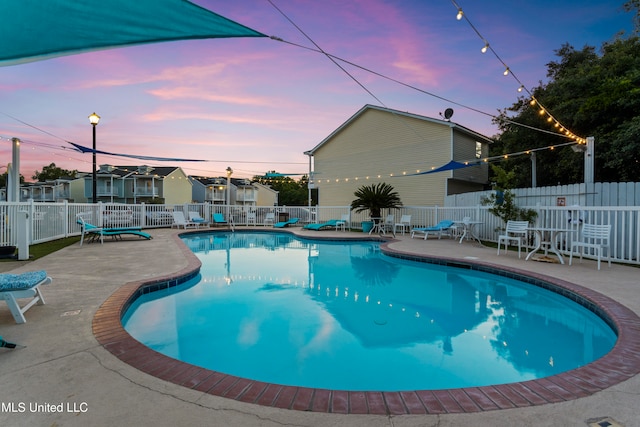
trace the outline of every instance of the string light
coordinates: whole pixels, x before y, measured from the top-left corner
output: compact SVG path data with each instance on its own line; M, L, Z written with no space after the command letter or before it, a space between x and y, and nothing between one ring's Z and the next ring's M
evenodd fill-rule
M487 40L472 23L466 15L463 14L462 9L456 2L456 0L451 0L454 7L458 10L457 19L461 20L464 15L465 19L472 29L484 43L484 47L480 50L483 54L486 53L490 46ZM490 49L495 56L502 64L505 68L503 74L505 76L511 75L519 84L517 91L521 93L524 89L532 96L531 105L533 106L540 103L533 98L533 96L526 88L510 68L493 49ZM552 123L559 125L559 121L552 116L547 109L540 105L541 110L539 112L540 116L548 115L547 122ZM573 132L567 131L563 135L576 141L577 143L582 144L586 143L586 139L576 136Z
M517 152L510 153L477 159L469 160L457 160L461 163L472 166L478 166L486 163L504 161L522 155L530 155L535 152L540 151L550 150L552 151L559 147L569 146L578 144L578 142L566 142L568 143L558 144L537 148L529 149ZM398 173L386 173L377 175L378 180L387 177L395 178L399 176L402 177L413 176L405 171ZM357 180L362 177L341 177L339 178L326 179L326 183L345 183L351 180ZM431 171L437 169L437 166L431 166L424 169L416 169L415 174L420 174L422 170L429 170ZM370 176L366 176L367 180L371 178ZM322 181L317 182L322 183Z

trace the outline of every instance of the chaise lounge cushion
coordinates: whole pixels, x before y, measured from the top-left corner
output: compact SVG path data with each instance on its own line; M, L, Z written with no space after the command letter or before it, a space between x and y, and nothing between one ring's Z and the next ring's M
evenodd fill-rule
M38 271L35 271L18 274L0 274L0 292L23 290L32 288L47 278L47 273L43 270Z

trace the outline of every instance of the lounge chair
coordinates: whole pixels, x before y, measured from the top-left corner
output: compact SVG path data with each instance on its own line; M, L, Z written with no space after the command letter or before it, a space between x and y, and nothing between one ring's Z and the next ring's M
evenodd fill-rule
M328 221L323 223L317 223L307 224L302 228L305 229L314 230L318 231L321 230L325 228L334 227L337 229L342 226L340 221L342 220L332 219ZM343 225L345 223L343 222L342 222Z
M200 226L208 226L209 222L204 218L201 216L199 212L193 211L189 211L189 221L193 223L197 224L198 228Z
M200 224L198 224L186 219L184 213L181 211L172 211L172 215L173 219L172 227L188 229L186 228L198 228Z
M98 227L85 221L83 216L79 214L77 217L77 222L81 227L81 237L80 246L82 246L85 239L85 235L90 235L90 242L99 238L102 245L104 241L104 236L110 236L117 240L122 238L122 235L128 234L129 235L135 235L144 238L148 240L152 239L152 236L145 232L143 232L141 227L126 227L108 228Z
M0 274L0 299L5 300L17 324L26 323L24 313L35 304L44 305L45 303L39 286L51 283L52 279L42 270L19 274ZM16 299L32 298L27 304L21 307Z
M282 221L274 224L273 227L278 228L284 228L297 223L299 222L299 218L293 218L286 221Z
M229 226L233 232L234 230L235 232L235 225L234 227L233 217L230 217L230 221L227 221L222 213L213 213L212 216L212 225Z
M442 235L449 233L450 230L454 223L454 221L450 220L442 220L437 224L433 226L429 227L423 227L413 228L411 232L411 239L417 234L423 234L426 241L429 234L437 235L440 240Z

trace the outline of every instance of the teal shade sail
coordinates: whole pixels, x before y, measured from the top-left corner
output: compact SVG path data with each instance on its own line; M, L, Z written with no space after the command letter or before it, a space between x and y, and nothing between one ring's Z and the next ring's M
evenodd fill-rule
M411 174L401 175L401 176L412 176L429 174L459 169L478 165L478 162L474 162L472 163L468 162L464 163L457 162L452 160L446 164L437 168L423 172L415 173Z
M191 39L246 37L266 37L266 35L221 16L186 0L110 0L106 1L68 0L0 0L0 15L3 19L0 28L0 66L13 65L67 55L104 49L150 43Z

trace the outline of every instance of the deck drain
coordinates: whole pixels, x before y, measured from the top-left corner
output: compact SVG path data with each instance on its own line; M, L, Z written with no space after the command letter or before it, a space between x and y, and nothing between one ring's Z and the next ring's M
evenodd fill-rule
M589 427L623 427L622 425L611 418L609 417L606 417L602 418L590 419L586 421Z
M77 315L81 313L81 310L75 310L71 311L68 311L64 312L59 316L64 317L69 316L73 316Z

